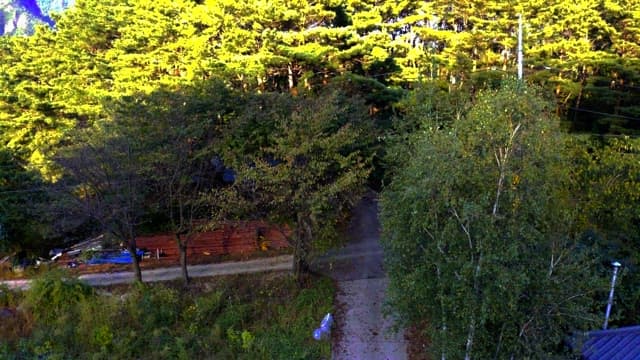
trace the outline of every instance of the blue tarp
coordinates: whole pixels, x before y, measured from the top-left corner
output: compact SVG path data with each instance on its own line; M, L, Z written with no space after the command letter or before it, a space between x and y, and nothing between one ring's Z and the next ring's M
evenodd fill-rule
M125 250L118 252L102 253L97 255L93 258L87 261L87 263L92 265L97 264L131 264L132 260L131 256L128 250ZM141 258L143 254L143 250L137 250L137 255Z
M235 182L236 174L234 170L229 168L226 168L223 173L223 182L230 184Z

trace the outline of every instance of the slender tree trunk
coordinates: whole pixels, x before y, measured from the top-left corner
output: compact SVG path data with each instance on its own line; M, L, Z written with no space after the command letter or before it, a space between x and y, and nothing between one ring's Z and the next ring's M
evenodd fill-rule
M296 245L294 249L293 266L293 271L295 276L299 283L301 283L304 277L309 271L309 265L307 259L307 252L305 244L304 245L305 240L301 239L296 240Z
M471 358L472 349L475 333L476 326L475 322L475 318L473 315L468 330L466 345L465 352L465 360L470 360Z
M136 213L137 205L135 194L137 189L133 186L134 182L133 176L129 171L126 178L126 198L127 208L125 220L126 224L123 228L128 235L128 245L135 276L135 281L142 283L142 277L140 265L137 255L136 232L136 219L138 214ZM131 143L126 141L127 165L131 165L133 156L132 155Z
M308 257L309 247L309 243L311 240L311 233L308 225L304 220L302 215L298 215L295 244L294 248L293 265L293 271L295 276L298 281L299 285L302 285L304 277L309 271Z
M471 317L469 327L467 334L467 339L465 347L465 360L469 360L472 358L471 353L472 355L473 346L475 338L475 333L477 325L476 314L482 311L476 310L481 307L482 300L481 295L481 288L480 279L483 256L482 251L478 257L474 272L473 283L474 296L473 300L474 302L475 308L472 309Z
M447 334L446 309L445 306L444 294L442 290L442 279L441 275L440 266L437 266L436 271L437 269L437 276L439 287L440 306L441 314L441 321L440 330L442 339L445 339ZM441 352L441 360L446 360L446 349L443 345Z
M288 86L290 91L295 87L293 71L290 63L287 67L288 79Z
M586 81L586 76L585 71L583 68L582 71L580 75L579 74L580 80L580 89L578 95L576 99L573 119L574 125L575 127L575 123L577 120L577 114L581 104L581 100L583 95L584 88ZM558 112L558 115L560 115L560 112ZM559 104L558 107L560 106Z
M138 282L142 282L142 277L139 259L138 260L137 253L137 249L135 237L133 238L132 238L127 242L128 246L128 250L132 258L132 263L134 274L134 280Z
M188 270L187 252L188 242L181 238L180 234L176 234L176 239L179 250L179 255L182 277L185 285L188 285L190 281Z
M500 353L502 342L503 337L506 326L504 323L501 329L496 348L496 353L495 351L494 359L498 359Z

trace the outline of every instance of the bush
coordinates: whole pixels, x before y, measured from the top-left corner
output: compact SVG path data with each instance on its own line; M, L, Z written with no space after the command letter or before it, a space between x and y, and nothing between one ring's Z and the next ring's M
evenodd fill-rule
M149 285L137 283L133 285L133 290L127 298L125 306L128 312L128 317L131 322L130 326L139 330L148 335L156 329L165 326L172 326L177 323L180 305L180 299L177 291L162 285Z
M327 359L331 356L329 342L316 342L311 338L312 331L326 312L331 310L333 299L333 286L330 280L311 281L306 289L299 289L292 277L272 277L261 275L204 280L214 283L218 291L204 293L182 292L165 285L133 284L123 296L100 295L84 285L66 278L64 273L55 273L38 280L26 294L23 303L38 316L26 319L27 324L34 324L34 331L13 335L14 342L3 336L0 340L0 359L28 359L35 358L58 359L196 359L205 358L228 359ZM14 298L5 297L4 303L20 306L21 297L16 294Z
M231 304L217 317L215 324L215 331L218 331L222 334L228 334L229 329L242 329L246 327L251 316L251 312L252 304Z
M115 322L119 314L118 307L120 306L118 299L107 296L97 296L89 301L84 301L78 304L77 319L75 324L76 330L76 341L85 345L87 351L99 354L108 354L113 350L115 338L119 335ZM96 355L97 358L104 358Z
M14 291L10 289L5 285L0 285L0 308L5 307L17 307L21 300L21 292Z
M224 307L223 298L224 294L221 290L199 297L194 300L192 304L187 304L184 308L181 316L186 329L189 334L194 335L198 334L205 329L209 330L211 328L207 325L214 323L216 319Z
M7 347L17 342L22 338L29 336L32 330L33 322L27 313L12 306L8 307L4 307L0 306L0 347L4 346ZM0 350L0 354L2 354L2 350ZM1 355L0 358L4 358Z
M64 272L60 270L55 270L46 273L33 281L31 287L26 293L25 304L35 319L42 322L52 321L68 313L80 302L95 295L93 288L86 284L76 279L70 277Z
M271 316L262 319L261 326L255 330L255 337L252 355L259 359L330 359L330 342L318 342L312 339L312 332L318 325L323 316L328 312L332 312L334 287L330 279L315 279L310 287L303 289L298 289L294 283L288 284L290 293L293 297L290 301L275 305L275 310L270 312Z

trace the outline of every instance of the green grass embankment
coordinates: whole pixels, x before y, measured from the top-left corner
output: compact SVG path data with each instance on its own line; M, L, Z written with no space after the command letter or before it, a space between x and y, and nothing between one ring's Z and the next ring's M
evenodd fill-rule
M42 358L47 359L304 359L329 359L331 351L329 342L316 342L312 337L312 332L326 313L333 310L334 286L330 279L312 277L301 289L289 274L275 273L196 279L186 290L180 283L144 284L95 289L73 280L61 280L65 276L60 272L52 272L38 279L30 290L20 293L3 289L0 293L0 359Z

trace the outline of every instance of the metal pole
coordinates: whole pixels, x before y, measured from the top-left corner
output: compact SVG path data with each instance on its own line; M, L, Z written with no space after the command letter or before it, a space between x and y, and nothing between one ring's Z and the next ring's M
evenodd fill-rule
M517 65L518 79L521 80L523 79L523 51L522 46L523 48L522 39L523 28L522 21L522 15L518 13L518 38L517 61Z
M612 305L613 302L614 290L616 280L618 271L621 266L621 264L620 263L616 261L611 264L612 265L614 269L611 283L611 287L609 295L608 302L606 310L605 319L603 327L604 330L606 330L608 326L608 322Z

